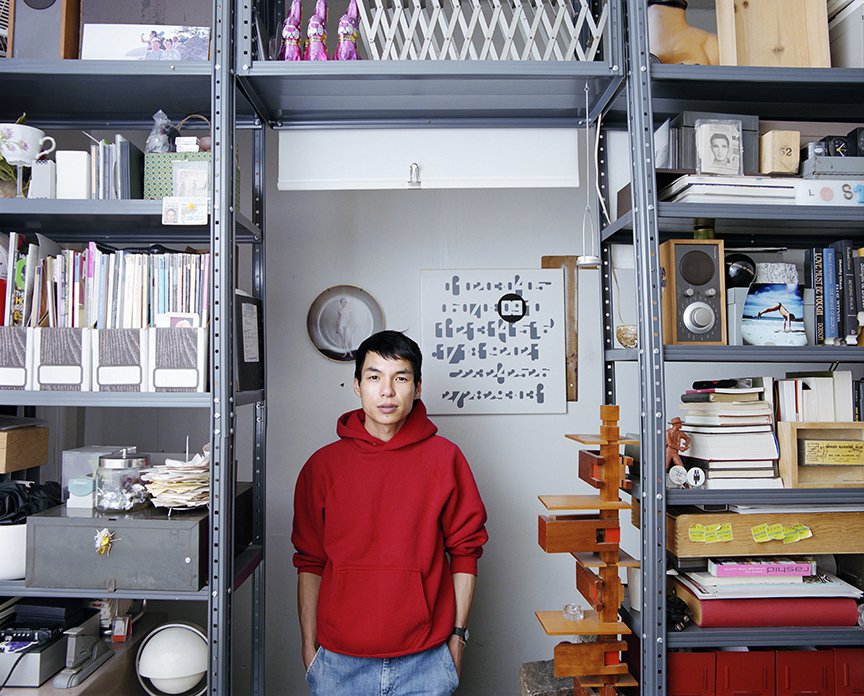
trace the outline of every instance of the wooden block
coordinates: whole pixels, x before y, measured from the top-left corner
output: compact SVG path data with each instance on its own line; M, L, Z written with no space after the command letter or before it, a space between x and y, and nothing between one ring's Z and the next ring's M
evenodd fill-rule
M594 434L565 434L565 438L573 440L582 444L591 445L618 444L622 445L629 444L639 444L639 439L616 439L615 442L611 443L598 435Z
M568 553L576 551L617 551L620 538L620 532L617 519L603 519L596 515L569 515L549 516L539 515L538 520L538 544L548 553Z
M677 509L674 513L667 513L666 536L667 549L678 558L717 556L864 553L864 512L815 512L763 513L742 515L731 512L708 513L690 507ZM795 542L784 544L782 540L776 539L761 543L754 540L752 529L763 524L771 525L780 524L784 527L792 527L797 524L806 525L813 535ZM733 540L708 543L690 540L689 531L696 525L727 524L731 525Z
M578 281L577 266L578 256L542 256L541 261L541 268L546 269L563 268L566 288L565 309L567 318L565 351L566 349L565 362L566 384L567 401L578 401L578 347L577 324L577 285Z
M580 450L578 460L578 474L579 478L595 488L599 489L604 486L604 476L603 467L605 462L604 458L594 451L584 450Z
M571 621L563 617L562 611L539 611L535 613L546 634L551 636L600 635L611 636L631 634L630 628L623 621L603 622L596 611L590 610L584 611L584 619L576 621Z
M610 683L602 680L610 678L612 686L617 688L638 687L638 680L627 672L626 674L615 675L611 677L581 676L575 678L583 688L598 688Z
M594 573L589 567L581 564L577 558L576 565L576 588L589 604L598 612L603 612L605 608L613 607L616 612L623 600L623 586L617 574L617 568L613 566L604 566L599 569L601 574L605 574L608 577L603 577Z
M772 130L760 136L759 157L759 173L764 174L797 174L800 162L800 131Z
M830 54L826 0L716 0L716 15L720 65L783 67L830 67Z
M48 454L48 428L42 427L26 427L0 431L0 473L8 473L39 466L46 463Z
M781 421L777 423L780 449L779 472L786 488L811 488L856 487L864 486L864 465L824 466L813 465L799 466L798 461L799 442L803 440L816 440L823 439L864 441L864 422L801 422Z
M615 510L630 509L630 504L620 500L605 501L596 495L542 495L537 497L547 510Z
M608 566L600 557L599 554L588 553L584 552L575 552L571 554L577 562L586 567L595 568L600 568ZM640 567L640 561L631 556L623 550L619 548L618 553L618 560L616 564L619 567L632 567L636 568Z
M575 643L563 642L556 645L554 652L555 676L564 677L590 676L624 674L629 673L628 666L620 662L619 652L626 649L626 644L622 641L610 641L591 643Z

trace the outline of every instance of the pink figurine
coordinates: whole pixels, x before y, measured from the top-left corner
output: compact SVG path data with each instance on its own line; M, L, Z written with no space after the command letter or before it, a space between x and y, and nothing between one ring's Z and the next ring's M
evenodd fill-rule
M277 56L277 60L288 61L298 61L302 60L301 40L302 36L301 32L302 18L302 0L292 0L291 10L283 25L282 32L283 41Z
M334 60L358 60L356 45L358 34L358 10L356 0L349 0L349 4L345 14L339 20L337 45L333 56Z
M317 60L324 61L328 60L328 56L326 43L327 37L327 14L328 10L326 0L316 0L315 12L310 18L307 28L304 60Z

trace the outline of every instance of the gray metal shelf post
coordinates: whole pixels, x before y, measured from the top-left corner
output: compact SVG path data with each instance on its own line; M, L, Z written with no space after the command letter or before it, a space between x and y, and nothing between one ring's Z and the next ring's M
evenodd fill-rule
M213 145L213 201L211 236L213 306L210 331L211 358L210 379L212 400L211 413L211 439L212 453L210 507L210 568L208 608L209 661L208 694L219 696L231 693L233 606L233 510L235 475L235 421L233 365L234 335L233 323L235 222L234 215L234 140L235 114L233 0L217 0L214 5L214 16L211 66L212 92L211 114Z
M642 694L665 694L666 623L665 618L665 484L663 476L664 392L663 344L659 311L660 303L658 244L659 231L656 207L656 189L654 175L653 131L649 71L647 9L643 0L628 0L628 76L626 87L630 136L634 223L633 230L639 323L638 344L640 382L641 496L640 520L642 553L641 671L640 682Z

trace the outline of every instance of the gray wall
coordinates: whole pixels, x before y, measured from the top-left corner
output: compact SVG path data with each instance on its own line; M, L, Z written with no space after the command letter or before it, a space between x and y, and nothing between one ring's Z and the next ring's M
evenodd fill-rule
M344 411L359 406L352 388L352 366L328 361L317 353L306 334L306 313L320 291L338 283L362 286L382 305L386 327L404 331L419 340L419 270L431 268L538 269L541 255L580 254L584 190L502 190L363 192L278 192L268 183L267 215L268 385L267 693L300 694L305 692L294 592L296 574L291 563L292 497L296 476L309 454L335 438L335 419ZM518 673L521 662L551 658L556 639L546 637L534 615L534 610L560 609L565 602L577 601L572 557L545 555L537 544L538 494L590 491L578 480L576 468L577 445L563 437L567 432L594 432L598 428L601 376L598 271L582 271L579 284L580 346L579 400L562 415L434 416L442 434L458 443L469 459L488 510L490 539L480 564L478 589L471 619L472 639L467 651L460 694L500 696L519 693ZM275 182L275 135L270 134L268 182Z

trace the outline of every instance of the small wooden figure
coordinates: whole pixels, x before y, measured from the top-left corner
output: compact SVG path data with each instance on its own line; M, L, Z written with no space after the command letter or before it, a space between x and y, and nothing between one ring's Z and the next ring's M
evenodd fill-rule
M666 430L665 438L666 452L665 461L667 471L674 465L683 467L683 463L680 457L680 453L688 450L691 443L691 439L689 435L681 430L683 423L679 417L674 417L669 422L671 427Z

